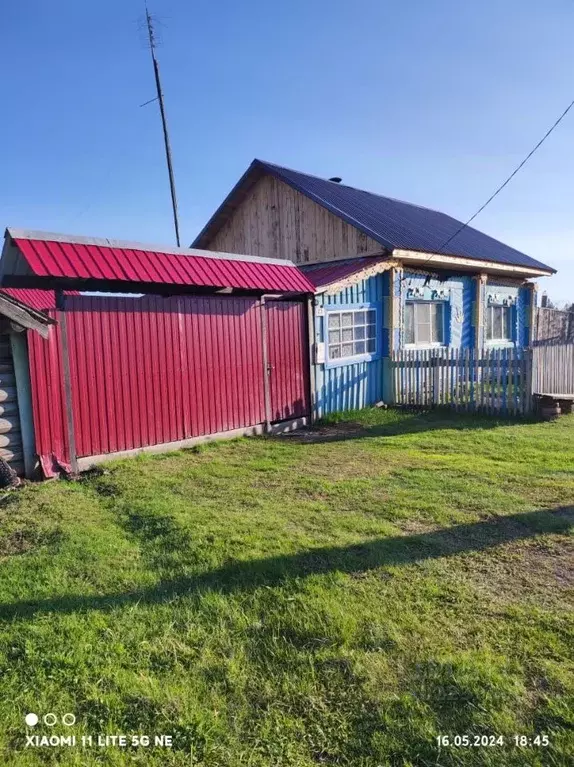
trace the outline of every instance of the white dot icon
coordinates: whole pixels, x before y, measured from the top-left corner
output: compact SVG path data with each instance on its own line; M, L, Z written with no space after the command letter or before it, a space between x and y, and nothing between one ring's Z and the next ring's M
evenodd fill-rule
M38 722L39 721L38 716L34 713L28 713L25 717L25 724L31 727L35 726Z

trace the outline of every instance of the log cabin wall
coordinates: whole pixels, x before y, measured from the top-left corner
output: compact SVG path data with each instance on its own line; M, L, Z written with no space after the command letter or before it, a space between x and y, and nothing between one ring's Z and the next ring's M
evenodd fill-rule
M205 247L210 250L269 257L289 259L297 263L323 262L352 257L368 252L381 252L382 248L379 243L288 185L268 174L259 180L246 198L210 242Z

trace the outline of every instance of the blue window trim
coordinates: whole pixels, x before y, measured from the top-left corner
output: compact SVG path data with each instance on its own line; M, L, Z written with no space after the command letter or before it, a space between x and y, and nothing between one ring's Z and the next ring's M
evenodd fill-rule
M487 293L486 298L486 303L484 317L484 339L485 347L490 348L510 348L518 346L518 326L519 316L518 297L513 304L507 304L496 302L489 302ZM486 313L490 306L501 306L511 309L510 314L511 336L509 339L487 339L487 324Z
M382 351L382 337L381 328L382 306L380 302L365 302L367 303L347 304L330 304L324 306L325 314L323 320L323 340L325 348L325 362L324 364L327 369L351 365L363 362L369 362L380 358ZM375 343L376 349L374 353L368 353L361 355L330 360L328 346L328 319L329 313L335 312L354 311L360 311L363 310L375 310Z

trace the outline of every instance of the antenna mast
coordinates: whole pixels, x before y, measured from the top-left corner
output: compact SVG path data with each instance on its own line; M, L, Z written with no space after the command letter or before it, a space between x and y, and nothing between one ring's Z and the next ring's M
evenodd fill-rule
M175 231L177 246L180 247L180 238L175 185L170 145L162 90L159 69L159 65L155 54L156 44L152 19L146 4L146 21L155 79L157 95L157 100L159 101L162 123L165 149L169 178Z

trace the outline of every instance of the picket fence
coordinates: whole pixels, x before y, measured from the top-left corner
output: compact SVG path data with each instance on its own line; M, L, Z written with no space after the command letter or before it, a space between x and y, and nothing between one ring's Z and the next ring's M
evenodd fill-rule
M533 407L532 396L532 349L441 349L395 351L391 358L394 389L394 405L432 407L446 406L463 411L474 411L492 415L497 414L518 415L530 413Z

